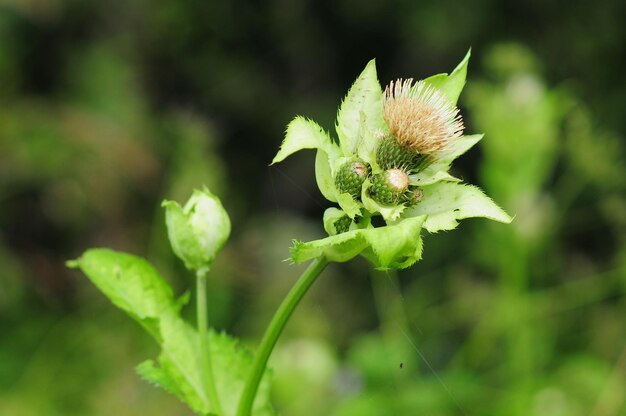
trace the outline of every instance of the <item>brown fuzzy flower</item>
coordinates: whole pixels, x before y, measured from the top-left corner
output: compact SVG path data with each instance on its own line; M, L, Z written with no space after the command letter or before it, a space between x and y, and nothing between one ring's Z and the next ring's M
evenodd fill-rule
M464 126L458 108L450 103L445 95L423 81L419 81L414 86L412 79L398 79L387 86L384 93L384 117L391 133L398 143L416 153L430 155L446 148L449 142L462 135Z

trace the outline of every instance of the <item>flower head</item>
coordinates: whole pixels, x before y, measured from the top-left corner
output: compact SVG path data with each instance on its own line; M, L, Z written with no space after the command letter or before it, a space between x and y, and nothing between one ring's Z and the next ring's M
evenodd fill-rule
M414 86L412 79L399 79L390 83L385 89L383 102L384 118L392 135L400 145L420 154L430 155L446 148L449 142L462 136L464 126L458 108L449 102L448 98L439 91L423 81L418 81Z
M314 121L297 117L289 124L285 139L273 163L279 162L300 149L317 149L315 168L317 182L321 192L327 199L340 205L326 209L322 222L330 237L308 242L295 242L290 258L295 262L303 262L322 255L333 261L343 262L361 254L379 269L407 267L419 260L422 254L421 229L432 233L457 228L459 220L472 217L482 217L506 223L512 219L477 187L462 183L448 172L453 161L478 142L483 135L463 135L464 126L456 102L464 86L470 52L450 74L438 74L415 83L410 79L393 81L383 90L378 82L374 60L370 61L352 86L339 108L336 125L337 142ZM372 219L381 215L386 225Z

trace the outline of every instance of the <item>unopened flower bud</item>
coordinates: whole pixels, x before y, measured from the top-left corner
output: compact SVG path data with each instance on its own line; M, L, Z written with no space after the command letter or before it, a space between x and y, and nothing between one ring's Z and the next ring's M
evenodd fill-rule
M372 179L372 185L370 189L370 193L373 199L382 204L387 205L397 205L402 199L409 186L409 177L403 170L394 168L373 176Z
M335 184L338 190L342 193L348 193L356 198L361 195L361 188L364 182L369 175L370 171L370 166L365 162L359 160L355 160L344 163L337 172L335 179Z
M404 199L406 202L408 206L414 205L421 201L423 197L423 191L418 187L410 187L408 191L404 194Z
M381 140L376 152L376 161L381 168L385 170L396 168L410 171L418 164L419 155L409 148L398 142L391 136L387 136Z
M219 251L228 239L231 227L230 220L219 199L205 188L201 191L196 190L183 208L175 201L164 201L162 205L166 210L166 221L170 243L174 252L185 264L188 269L199 271L209 269Z

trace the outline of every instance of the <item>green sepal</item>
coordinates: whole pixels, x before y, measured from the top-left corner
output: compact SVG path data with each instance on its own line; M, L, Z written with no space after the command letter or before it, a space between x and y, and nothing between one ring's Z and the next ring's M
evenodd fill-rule
M285 137L278 152L274 158L271 164L279 163L292 154L303 149L320 149L326 152L326 153L331 160L338 156L339 150L338 146L334 143L326 132L315 122L300 116L296 116L289 124L287 128Z
M382 90L378 81L375 64L375 60L371 60L349 90L340 107L337 116L336 129L343 154L347 156L357 154L362 141L362 124L370 132L385 129L386 125L383 117ZM369 162L367 154L358 154L365 160ZM364 143L369 146L368 142Z
M465 84L469 59L471 55L471 48L467 53L462 61L456 67L450 75L444 73L435 75L424 79L424 82L436 88L447 96L452 104L456 105L456 104Z
M376 228L358 229L319 240L308 242L302 242L294 241L291 251L291 259L298 264L324 255L328 260L338 262L345 262L361 254L371 262L377 269L404 268L409 266L421 259L422 251L422 244L420 232L426 216L405 219L397 224Z
M423 197L421 201L405 211L404 217L428 215L423 227L432 233L442 230L451 230L457 227L459 220L472 217L482 217L504 223L510 223L512 218L477 187L470 185L447 182L439 182L432 185L422 187Z

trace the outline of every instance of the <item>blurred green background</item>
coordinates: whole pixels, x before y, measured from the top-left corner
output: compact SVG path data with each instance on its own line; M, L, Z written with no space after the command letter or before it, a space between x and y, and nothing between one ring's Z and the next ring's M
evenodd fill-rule
M332 131L338 103L368 60L376 56L381 83L400 77L420 78L453 69L469 47L473 47L468 84L460 101L468 132L485 132L484 140L455 164L453 173L481 187L516 218L511 226L467 219L457 231L425 237L425 260L398 274L372 272L364 260L329 267L296 312L273 356L275 407L284 416L473 415L626 416L626 195L625 138L626 3L618 1L520 1L291 1L3 0L0 6L0 415L186 415L191 413L173 397L139 380L132 367L157 353L157 347L79 273L66 269L64 261L93 246L107 246L148 257L181 294L190 283L189 276L168 249L160 203L163 198L186 200L193 188L206 184L221 197L233 221L233 237L216 263L210 283L210 311L213 323L254 347L276 307L303 267L284 263L292 238L304 240L322 237L321 213L328 206L315 185L313 152L305 152L276 167L267 167L292 116L305 115Z

